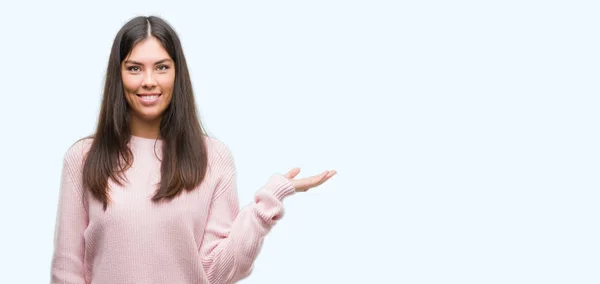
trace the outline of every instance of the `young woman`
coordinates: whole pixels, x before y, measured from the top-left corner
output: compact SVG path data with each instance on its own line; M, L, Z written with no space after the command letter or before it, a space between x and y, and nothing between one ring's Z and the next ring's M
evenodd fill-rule
M207 136L198 118L189 74L179 38L173 29L159 17L137 17L126 23L117 34L111 50L100 113L95 134L78 141L68 149L64 157L51 270L51 283L233 283L248 276L266 235L283 214L282 202L285 197L318 186L333 176L336 171L326 171L310 178L294 179L300 171L297 167L285 174L273 174L256 193L253 203L240 210L238 206L235 165L231 152L223 142Z

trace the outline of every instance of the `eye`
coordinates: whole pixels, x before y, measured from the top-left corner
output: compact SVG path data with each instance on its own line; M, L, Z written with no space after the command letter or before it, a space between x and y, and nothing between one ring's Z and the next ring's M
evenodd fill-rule
M158 65L157 69L160 71L165 71L170 68L169 67L168 65Z
M131 72L136 72L140 71L140 67L138 66L130 66L126 68L128 69L127 70Z

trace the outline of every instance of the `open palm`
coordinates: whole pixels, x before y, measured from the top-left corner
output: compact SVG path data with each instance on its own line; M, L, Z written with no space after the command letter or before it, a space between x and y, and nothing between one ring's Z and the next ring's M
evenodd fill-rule
M338 172L334 170L325 171L321 174L310 177L299 179L293 179L300 173L300 168L292 168L289 172L285 174L285 177L289 179L293 183L296 192L305 192L310 189L318 186L322 184Z

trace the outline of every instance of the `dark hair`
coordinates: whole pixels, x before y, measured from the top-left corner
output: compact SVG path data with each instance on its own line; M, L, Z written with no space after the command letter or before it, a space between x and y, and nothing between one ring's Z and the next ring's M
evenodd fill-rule
M162 117L160 124L160 137L162 144L161 177L160 186L151 200L155 202L176 197L183 189L192 190L202 182L206 174L207 163L207 148L204 138L206 133L198 117L191 80L179 37L171 26L164 20L155 16L140 16L129 20L118 32L113 43L108 63L101 107L95 132L83 166L83 187L107 208L109 201L108 186L109 178L122 185L123 177L122 173L132 164L133 156L128 144L131 139L131 133L129 119L130 108L125 98L121 74L121 64L138 42L154 36L160 42L174 62L175 68L175 78L172 98Z

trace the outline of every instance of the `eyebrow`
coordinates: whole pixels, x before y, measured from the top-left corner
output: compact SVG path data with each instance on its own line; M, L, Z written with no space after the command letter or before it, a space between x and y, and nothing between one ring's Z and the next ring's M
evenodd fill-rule
M174 60L167 58L160 60L156 62L155 61L155 65L167 62L167 61L171 61L171 62ZM143 65L142 63L132 60L125 60L124 63L135 64L139 65Z

